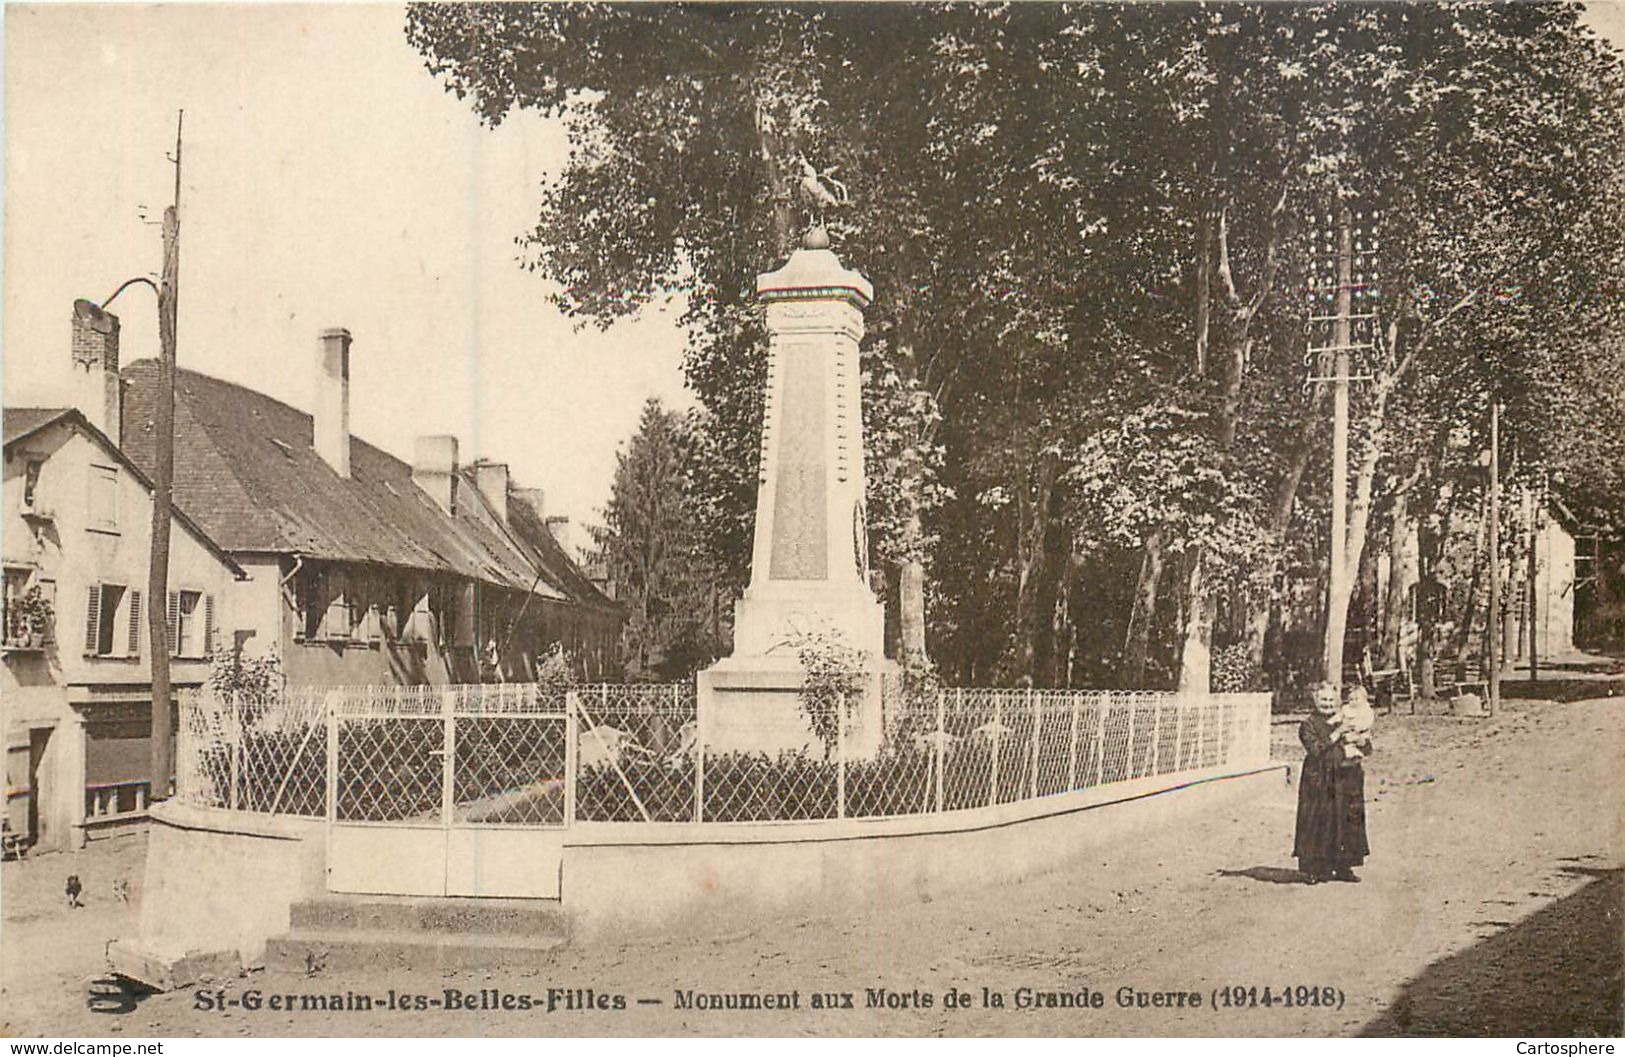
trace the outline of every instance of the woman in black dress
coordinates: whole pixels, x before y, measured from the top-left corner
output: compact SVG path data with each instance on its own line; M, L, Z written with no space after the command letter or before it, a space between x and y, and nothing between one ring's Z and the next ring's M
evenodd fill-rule
M1330 879L1358 883L1353 867L1361 865L1369 851L1366 834L1363 788L1363 756L1372 750L1368 735L1344 728L1336 687L1323 683L1314 690L1314 712L1299 725L1299 736L1306 753L1300 776L1294 854L1309 885Z

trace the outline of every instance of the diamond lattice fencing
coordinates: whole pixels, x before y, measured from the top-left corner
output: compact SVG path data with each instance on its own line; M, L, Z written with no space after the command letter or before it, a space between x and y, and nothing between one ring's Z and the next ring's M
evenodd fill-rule
M571 735L564 695L532 684L477 684L440 687L385 687L354 689L338 693L333 704L333 780L337 822L561 827L567 820Z
M455 823L500 826L560 826L566 821L571 730L562 693L544 691L533 684L390 687L289 688L267 698L197 691L183 696L177 759L177 795L187 803L249 812L323 817L331 795L336 821L417 824Z
M326 815L328 690L320 688L302 688L269 695L221 694L206 690L189 690L179 695L176 776L177 798L196 805L263 813L318 817Z
M886 817L978 808L1024 801L1126 781L1264 763L1267 758L1268 696L1243 694L1184 697L1170 692L1074 691L969 688L910 691L894 680L886 684L885 739L876 755L857 757L838 739L826 749L791 753L707 753L699 742L694 701L686 687L596 687L580 689L582 738L582 767L577 777L576 818L587 822L744 822Z
M1267 763L1268 695L965 688L915 688L886 681L882 703L885 736L877 753L855 755L841 736L810 751L777 754L705 751L692 684L608 684L549 690L530 684L417 687L299 688L264 699L196 692L182 697L177 794L190 803L260 813L325 816L340 822L555 827L576 822L721 823L888 817L988 808L1129 781Z

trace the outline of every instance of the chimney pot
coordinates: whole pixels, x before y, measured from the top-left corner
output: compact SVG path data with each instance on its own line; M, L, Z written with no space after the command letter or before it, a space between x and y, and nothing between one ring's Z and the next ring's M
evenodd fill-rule
M322 330L319 337L316 382L316 394L313 413L313 446L320 457L342 477L350 477L349 380L349 357L352 338L350 332L342 327Z

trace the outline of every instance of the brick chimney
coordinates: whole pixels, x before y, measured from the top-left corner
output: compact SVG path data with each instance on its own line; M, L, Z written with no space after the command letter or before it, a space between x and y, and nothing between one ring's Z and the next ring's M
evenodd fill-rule
M508 524L509 480L509 468L507 464L483 460L478 460L473 465L476 484L481 494L503 524Z
M428 494L445 513L454 515L456 508L458 453L458 440L453 435L426 435L416 438L412 477L414 484Z
M342 477L350 477L349 380L349 356L352 339L350 332L343 328L330 328L320 333L317 354L316 389L313 411L313 446L319 456Z
M74 302L71 338L71 353L73 380L73 402L89 421L109 437L115 445L121 445L122 387L119 375L119 346L120 322L117 316L103 310L94 303L83 299Z

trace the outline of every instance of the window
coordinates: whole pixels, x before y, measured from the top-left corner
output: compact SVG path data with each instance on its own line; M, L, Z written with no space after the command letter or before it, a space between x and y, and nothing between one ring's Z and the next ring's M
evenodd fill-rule
M357 634L358 614L364 614L364 610L357 611L349 596L349 585L344 574L340 571L307 567L301 574L299 594L301 615L302 637L304 641L349 641Z
M418 593L415 589L408 594L416 594L407 608L407 615L402 634L404 640L419 642L436 642L435 620L431 610L431 595L426 589Z
M29 459L25 466L24 483L23 508L31 511L37 509L39 496L39 482L43 461L39 459Z
M328 640L346 641L353 637L354 619L354 609L341 589L331 596L328 602L322 628L321 637Z
M118 532L118 493L119 481L117 468L92 464L90 468L89 509L89 526L92 530Z
M170 651L173 656L185 658L200 658L208 656L212 648L213 628L213 598L201 592L189 589L169 593L168 604L168 628Z
M23 600L27 594L30 569L4 569L4 643L8 646L17 646L29 642L30 623Z
M141 592L112 584L98 584L88 587L87 602L85 654L99 657L134 657L140 655L142 606Z

